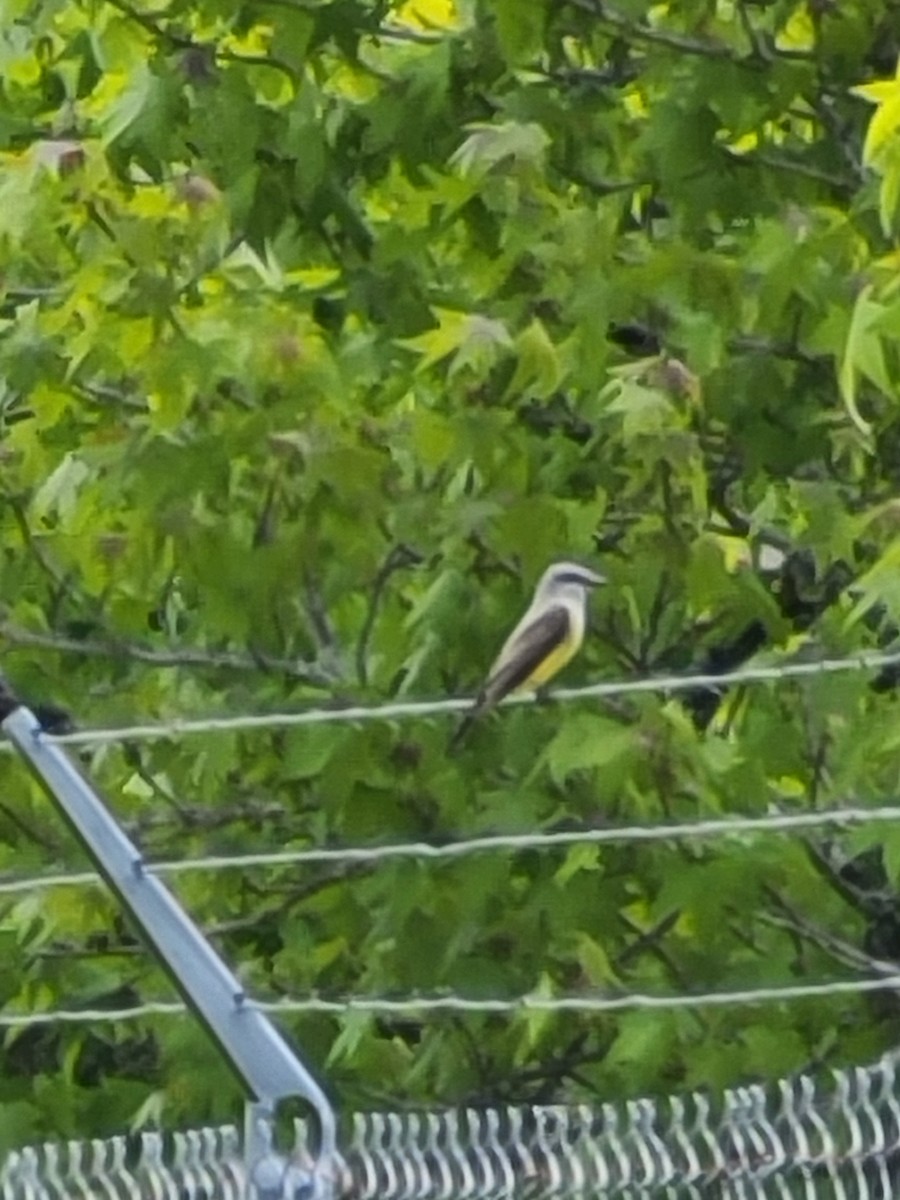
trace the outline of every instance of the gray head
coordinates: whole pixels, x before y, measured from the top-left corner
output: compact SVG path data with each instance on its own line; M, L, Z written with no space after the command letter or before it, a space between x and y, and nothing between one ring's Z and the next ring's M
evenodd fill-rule
M535 599L584 599L589 589L603 584L607 581L604 576L576 562L562 561L553 564L547 568L538 583L535 592Z

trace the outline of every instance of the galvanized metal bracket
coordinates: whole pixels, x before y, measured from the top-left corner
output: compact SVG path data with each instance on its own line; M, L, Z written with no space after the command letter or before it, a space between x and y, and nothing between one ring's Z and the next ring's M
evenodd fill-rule
M273 1185L277 1174L282 1191L261 1191L261 1197L325 1200L333 1173L328 1165L335 1159L335 1114L324 1092L268 1017L254 1006L241 985L160 879L156 877L64 749L43 735L39 722L26 707L17 707L2 721L2 728L29 765L111 889L141 933L192 1010L199 1017L254 1100L248 1108L246 1149L248 1169ZM312 1172L299 1171L286 1159L277 1169L271 1134L275 1103L296 1096L310 1105L318 1123L319 1141L316 1164Z

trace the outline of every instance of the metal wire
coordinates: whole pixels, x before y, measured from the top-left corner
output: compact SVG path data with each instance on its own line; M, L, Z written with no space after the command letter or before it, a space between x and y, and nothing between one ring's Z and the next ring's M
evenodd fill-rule
M887 1056L879 1064L732 1088L718 1094L703 1092L614 1103L469 1108L423 1111L357 1113L347 1120L335 1160L318 1166L334 1182L336 1195L355 1200L644 1200L788 1200L888 1200L897 1193L900 1176L900 1087L895 1056ZM0 1200L93 1200L98 1197L228 1200L258 1200L264 1194L250 1184L263 1178L258 1163L245 1162L237 1130L225 1126L163 1136L154 1132L90 1142L49 1143L14 1152L0 1166ZM309 1127L296 1121L288 1169L266 1197L310 1197L309 1189L290 1187L290 1171L295 1180L309 1179L314 1160Z
M550 996L529 994L506 998L467 997L453 993L397 998L354 996L337 999L313 996L263 1001L244 1001L244 1007L276 1016L314 1014L341 1016L351 1013L419 1017L435 1014L516 1015L529 1012L566 1013L598 1013L628 1010L682 1010L735 1005L749 1005L900 990L900 972L876 978L861 978L736 990L660 995L641 993ZM87 1023L106 1024L157 1016L179 1015L189 1010L181 1002L151 1002L119 1009L58 1009L26 1013L0 1013L0 1028L26 1028L58 1023L73 1024Z
M894 1058L874 1068L836 1074L826 1092L809 1075L782 1082L775 1090L752 1086L729 1091L719 1101L701 1094L668 1100L668 1110L645 1099L614 1105L370 1114L356 1117L349 1143L333 1167L343 1195L378 1200L491 1200L516 1197L618 1197L641 1200L654 1196L722 1198L817 1196L882 1200L899 1193L900 1107ZM142 1137L136 1154L125 1138L17 1151L0 1166L0 1200L109 1196L226 1198L259 1196L237 1150L238 1142L219 1129L176 1134L169 1145L157 1134ZM731 991L662 996L641 994L542 996L476 999L456 995L285 999L246 1006L277 1015L296 1013L421 1015L440 1013L521 1014L693 1008L774 1002L900 989L900 973L877 979L851 979ZM454 701L334 710L89 731L51 740L76 744L270 726L284 720L292 724L363 720L456 711L468 702ZM729 674L632 681L557 692L563 700L645 691L669 691L798 677L900 663L900 653L746 670ZM849 812L895 820L898 811L857 809L825 814L780 814L677 826L631 827L633 840L757 832L770 817L774 833L824 823L847 823ZM185 1012L181 1003L152 1002L127 1009L0 1014L0 1029L61 1022L101 1023ZM423 858L499 849L495 836L446 847L415 844ZM532 837L586 840L567 831L561 835L498 835L510 850L524 847ZM414 853L412 844L335 852L393 857ZM298 1133L295 1151L299 1178L309 1161L306 1133ZM593 830L587 840L614 840L623 830ZM229 865L269 865L273 856L241 856L255 861ZM168 864L172 873L216 862ZM319 857L331 850L288 852Z
M411 701L312 709L302 711L172 720L110 728L85 729L58 735L46 735L48 739L62 745L95 745L128 741L147 741L212 733L237 732L330 724L350 724L376 720L393 720L459 713L469 708L472 702L469 698L445 698L429 701ZM857 654L851 656L746 668L723 674L707 673L681 676L677 675L603 682L578 688L558 688L548 695L556 702L575 702L649 692L676 693L702 688L723 689L732 686L812 677L855 670L873 670L900 664L900 650L889 653ZM508 706L535 703L534 694L508 696L501 704ZM0 743L0 751L11 751L9 743Z
M638 843L690 839L713 839L762 833L787 834L805 829L829 827L843 828L900 821L900 805L867 809L862 807L835 808L803 813L775 813L754 817L738 817L644 826L627 826L527 834L494 834L439 843L415 842L358 847L316 847L284 851L265 851L231 855L215 855L145 864L149 873L173 876L188 873L254 868L319 864L369 863L374 864L401 859L454 860L478 853L563 848L579 844ZM97 872L83 871L0 879L0 895L32 894L35 890L100 884L104 881Z

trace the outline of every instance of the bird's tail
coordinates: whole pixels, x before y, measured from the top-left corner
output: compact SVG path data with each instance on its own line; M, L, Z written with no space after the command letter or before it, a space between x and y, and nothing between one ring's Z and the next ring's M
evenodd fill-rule
M458 751L463 741L470 731L480 713L476 705L466 713L455 729L448 743L447 752L452 755Z
M447 752L452 755L457 751L477 720L489 709L493 706L494 701L487 687L477 697L472 705L463 717L452 735L448 744Z

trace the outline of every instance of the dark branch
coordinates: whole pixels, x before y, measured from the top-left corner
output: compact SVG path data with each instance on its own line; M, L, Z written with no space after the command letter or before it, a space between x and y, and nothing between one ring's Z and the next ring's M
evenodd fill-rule
M43 649L63 654L142 662L157 667L181 667L263 672L281 675L324 689L330 688L338 681L318 664L277 658L265 655L225 651L210 651L188 648L155 649L138 643L111 641L87 641L51 633L44 634L23 629L8 622L1 622L0 635L11 646Z
M680 52L710 58L740 61L742 56L727 44L706 39L697 39L634 21L602 0L568 0L572 5L599 19L600 23L616 31L627 39L661 45Z
M385 588L392 574L399 570L421 563L423 558L417 551L401 543L392 547L375 576L370 595L368 608L358 641L356 652L356 664L358 681L364 688L368 683L368 648Z

